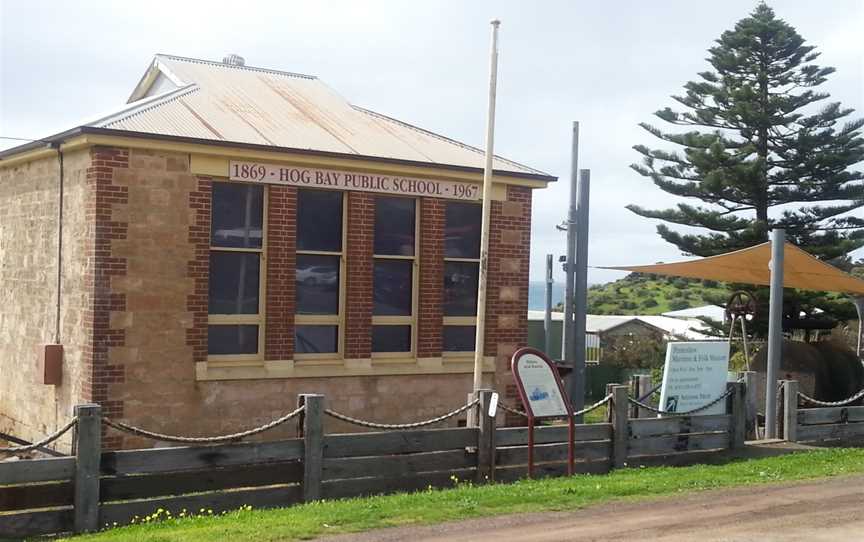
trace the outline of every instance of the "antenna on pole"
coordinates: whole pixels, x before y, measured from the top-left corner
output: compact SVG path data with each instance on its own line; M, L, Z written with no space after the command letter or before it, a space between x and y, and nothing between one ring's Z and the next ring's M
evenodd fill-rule
M487 279L491 197L492 186L495 112L497 80L498 45L498 30L501 22L496 19L491 21L492 30L491 37L490 70L485 148L485 159L483 180L481 238L477 304L477 320L475 340L475 351L473 381L473 390L475 394L482 386L482 374L484 353ZM480 420L473 420L475 426Z

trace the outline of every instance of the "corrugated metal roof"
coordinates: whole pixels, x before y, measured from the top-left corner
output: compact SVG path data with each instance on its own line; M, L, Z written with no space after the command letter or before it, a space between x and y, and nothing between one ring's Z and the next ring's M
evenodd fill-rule
M133 102L119 113L102 119L87 126L145 133L270 146L463 167L483 168L484 151L352 104L315 77L279 71L157 54L150 68L132 97L146 96L147 88L156 78L155 70L180 88L162 95L158 99L146 98ZM546 176L544 172L496 156L492 167L497 171Z
M708 334L710 328L701 320L694 318L677 318L658 315L595 315L587 314L586 319L586 333L593 333L600 334L629 322L641 322L662 330L669 334L691 340L711 340L716 338ZM539 321L544 319L545 312L538 310L528 310L528 321ZM564 313L552 311L551 315L553 321L563 321Z

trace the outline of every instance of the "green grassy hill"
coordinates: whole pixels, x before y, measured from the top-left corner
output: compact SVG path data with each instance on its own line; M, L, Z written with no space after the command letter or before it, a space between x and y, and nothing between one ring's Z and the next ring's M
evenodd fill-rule
M668 277L655 275L631 273L627 276L614 282L591 286L588 292L588 313L593 314L639 314L648 315L711 304L724 304L731 291L723 284L716 281Z

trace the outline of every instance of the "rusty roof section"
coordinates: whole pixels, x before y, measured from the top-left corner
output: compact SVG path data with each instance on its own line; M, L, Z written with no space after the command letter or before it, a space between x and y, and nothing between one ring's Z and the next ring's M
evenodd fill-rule
M315 77L267 69L165 55L157 55L132 95L131 101L122 111L84 126L126 132L265 146L435 165L482 169L485 157L482 150L352 104ZM544 177L548 181L556 179L539 170L496 156L493 166L497 173ZM153 87L157 77L168 87Z

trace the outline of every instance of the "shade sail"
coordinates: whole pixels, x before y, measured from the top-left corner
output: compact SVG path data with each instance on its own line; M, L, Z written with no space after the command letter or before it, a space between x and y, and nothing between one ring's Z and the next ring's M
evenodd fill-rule
M771 243L767 242L756 246L720 255L689 261L636 266L602 267L608 269L729 282L770 285L770 275L769 264L771 257ZM840 292L858 296L864 296L864 280L855 277L819 260L805 251L790 243L784 243L784 287L795 288L807 290Z

